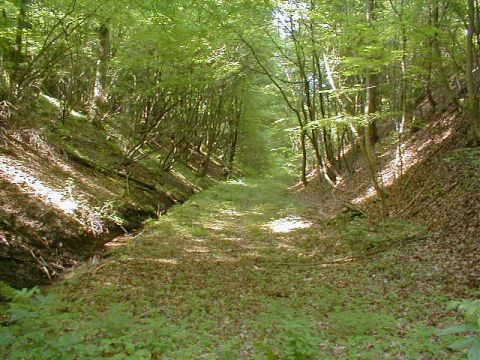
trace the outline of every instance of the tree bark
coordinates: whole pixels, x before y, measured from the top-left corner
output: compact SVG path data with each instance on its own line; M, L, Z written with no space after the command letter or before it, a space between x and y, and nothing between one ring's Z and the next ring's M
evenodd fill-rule
M376 70L370 70L366 76L366 85L367 107L366 112L369 116L368 117L368 123L366 135L371 146L375 146L378 140L378 133L377 128L376 121L373 117L378 109L378 87L379 83L378 74L376 74ZM375 20L375 0L367 0L366 9L366 14L368 26L372 26Z
M233 118L230 123L230 138L229 151L226 168L226 174L228 180L231 175L233 169L233 165L236 157L238 142L239 131L240 123L242 115L242 103L238 96L235 95L234 102L234 111Z
M468 24L466 40L466 75L468 99L469 115L471 123L472 137L475 144L480 144L480 121L479 104L476 95L474 79L474 69L476 62L476 57L474 43L475 21L475 0L468 0Z
M12 66L11 80L11 84L14 88L13 91L14 95L17 91L18 87L17 85L21 82L22 76L22 61L24 60L24 56L23 52L24 48L24 31L27 26L27 7L31 0L19 0L19 11L17 19L17 25L15 37L15 45L11 56Z
M307 178L307 160L306 139L306 131L302 128L300 136L302 155L301 180L304 186L307 186L308 183Z
M97 61L97 67L90 114L91 120L96 126L101 127L101 115L107 102L108 73L111 49L110 30L107 24L102 24L98 30L99 40L99 57Z

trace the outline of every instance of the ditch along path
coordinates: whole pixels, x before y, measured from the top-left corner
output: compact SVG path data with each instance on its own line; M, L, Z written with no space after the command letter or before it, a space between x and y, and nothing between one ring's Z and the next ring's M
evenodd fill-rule
M429 265L403 255L404 249L395 249L373 258L349 262L330 263L353 254L340 235L345 223L341 220L326 220L305 209L291 195L286 184L277 180L248 179L244 181L223 183L193 197L186 204L172 208L169 214L146 224L144 231L125 245L109 252L100 263L79 268L71 278L53 286L48 292L60 294L69 304L69 311L85 315L85 319L103 316L116 303L129 312L130 323L151 317L162 317L164 330L157 342L166 342L161 351L148 349L149 345L134 345L146 347L153 358L180 359L372 359L455 359L456 355L444 349L449 340L434 335L448 318L445 313L446 297L442 295L442 289L424 275Z

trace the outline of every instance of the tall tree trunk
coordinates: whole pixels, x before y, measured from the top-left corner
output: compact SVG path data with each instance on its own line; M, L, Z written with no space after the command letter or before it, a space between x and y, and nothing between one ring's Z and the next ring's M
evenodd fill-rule
M329 177L332 181L332 184L336 186L342 178L339 169L337 165L337 160L335 157L335 152L332 140L331 130L324 127L322 130L323 139L325 154L326 164L329 166L326 166L327 173ZM342 146L339 143L338 146Z
M407 69L408 65L407 60L407 34L404 19L404 0L400 1L399 7L398 9L392 0L390 2L392 9L398 18L401 29L401 67L401 76L400 89L401 93L400 97L401 117L396 119L397 141L397 148L396 161L400 176L403 175L403 152L402 143L404 130L407 118L408 106L408 86ZM431 94L430 85L427 87L430 96L429 98L433 108L435 108L435 103ZM432 62L431 57L429 61L430 71L427 83L430 84L431 74ZM429 50L433 50L431 46Z
M301 131L300 137L302 156L301 175L301 179L304 186L307 186L308 183L307 178L307 160L306 139L306 132L303 128Z
M386 211L386 202L387 194L378 180L377 175L378 160L375 151L375 145L378 139L377 136L376 123L374 118L378 108L378 75L371 71L370 70L366 77L366 95L365 114L368 121L368 125L360 131L360 143L366 159L369 173L371 179L374 187L382 202L385 213ZM366 9L367 7L367 22L369 26L373 25L374 20L375 0L367 0Z
M427 56L427 74L425 82L425 93L430 105L432 108L433 112L435 112L437 104L434 98L432 91L433 66L434 60L433 61L434 54L434 47L435 39L436 35L432 35L429 41L428 46L429 50ZM433 6L429 6L429 24L433 29L435 24L437 23L436 18L438 19L438 1Z
M366 113L368 114L369 120L367 128L366 136L368 137L368 142L374 147L378 140L378 133L377 128L376 121L373 117L378 110L378 88L379 82L378 75L375 70L373 71L370 70L366 76L366 83L367 105ZM367 22L369 26L373 25L375 18L375 0L367 0L366 8L366 12Z
M24 31L27 26L27 7L31 0L19 0L19 11L17 19L17 25L15 37L15 45L11 56L12 66L11 81L12 91L14 94L17 93L19 85L22 79L22 71L21 67L24 55L23 53L24 47Z
M230 124L230 137L229 152L227 161L226 172L227 179L229 178L232 172L237 150L239 130L242 113L242 103L238 96L235 94L234 103L234 114Z
M101 115L107 102L108 71L110 58L111 48L110 31L107 24L102 24L98 30L99 40L99 57L97 61L97 67L90 114L92 122L97 126L101 127Z
M438 33L440 32L439 23L439 16L440 11L439 6L439 0L435 0L433 9L432 14L432 25L435 30L432 40L433 42L433 56L434 66L437 70L436 74L440 82L440 85L446 95L446 101L452 104L457 108L459 107L458 101L450 86L448 75L443 62L443 58L440 41Z
M469 114L472 131L472 137L475 143L476 144L480 144L480 121L479 104L476 95L474 79L474 69L476 62L476 56L474 43L475 21L475 0L468 0L468 24L466 40L466 74L468 98Z
M388 195L384 188L378 180L377 176L378 174L378 170L377 157L374 151L374 146L370 142L369 136L367 135L368 129L363 128L360 133L361 138L360 145L362 149L366 159L367 163L368 172L372 182L373 186L381 200L385 213L386 211L386 202Z

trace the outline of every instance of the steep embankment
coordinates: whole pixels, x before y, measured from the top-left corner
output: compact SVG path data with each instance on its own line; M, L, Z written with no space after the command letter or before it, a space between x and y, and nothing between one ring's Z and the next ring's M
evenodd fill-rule
M55 278L65 270L101 248L104 243L119 235L139 227L145 218L156 217L172 205L184 201L197 191L214 183L212 177L198 178L193 169L196 163L184 165L178 162L170 172L162 171L159 163L153 159L130 164L127 172L121 165L123 154L116 142L112 139L108 140L105 132L94 127L82 116L71 117L65 125L42 121L33 128L4 130L0 143L0 279L18 287L29 287L47 282ZM219 172L214 163L211 167L214 177Z
M299 197L315 211L322 213L327 218L335 217L338 212L355 209L369 215L369 219L375 224L382 221L384 212L388 221L410 222L423 225L429 233L422 241L414 241L408 245L402 258L406 260L413 257L429 265L431 276L459 291L465 286L476 288L480 286L479 278L480 266L478 259L480 248L479 238L480 228L480 152L478 148L468 148L469 131L468 120L452 108L428 115L417 131L406 134L401 144L401 157L396 139L387 135L377 147L380 163L380 179L389 195L386 210L382 205L375 193L368 176L366 166L361 156L349 157L350 167L354 172L349 174L345 169L346 176L338 188L332 189L316 178L307 189L296 188Z

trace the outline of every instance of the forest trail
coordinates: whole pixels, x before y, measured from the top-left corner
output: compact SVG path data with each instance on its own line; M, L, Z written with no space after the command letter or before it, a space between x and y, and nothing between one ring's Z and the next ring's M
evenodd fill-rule
M0 359L38 360L77 359L277 359L281 360L340 359L480 359L480 40L480 2L400 0L320 1L263 0L149 1L3 0L1 4L0 99Z
M444 351L443 340L435 335L445 315L445 299L440 289L427 282L428 264L417 260L402 258L400 249L394 249L378 258L355 262L332 264L327 263L351 254L341 239L335 220L321 219L295 200L285 182L269 179L248 179L223 183L197 195L183 205L174 207L169 214L147 224L144 231L127 244L110 251L100 263L87 265L77 270L70 279L52 286L48 293L56 294L68 303L69 321L80 321L72 328L91 342L106 342L107 346L97 354L117 354L125 351L129 358L204 359L320 359L357 358L366 359L385 358L384 353L391 358L453 359L452 354ZM83 350L77 345L74 352Z

